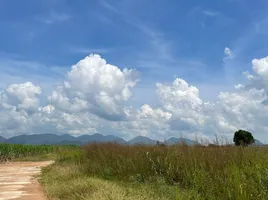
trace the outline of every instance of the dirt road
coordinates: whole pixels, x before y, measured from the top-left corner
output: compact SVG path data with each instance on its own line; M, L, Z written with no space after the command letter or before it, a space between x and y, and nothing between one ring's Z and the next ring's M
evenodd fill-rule
M46 161L44 162L11 162L3 164L0 164L0 200L11 200L9 199L16 200L45 200L45 197L40 185L36 177L40 172L41 168L48 165L52 163L52 161Z

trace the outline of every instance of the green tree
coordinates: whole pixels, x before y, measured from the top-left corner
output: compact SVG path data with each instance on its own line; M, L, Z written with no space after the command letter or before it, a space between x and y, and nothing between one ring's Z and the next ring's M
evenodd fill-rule
M233 143L234 142L236 146L247 146L252 144L256 141L255 140L251 133L247 131L243 130L239 130L234 133Z

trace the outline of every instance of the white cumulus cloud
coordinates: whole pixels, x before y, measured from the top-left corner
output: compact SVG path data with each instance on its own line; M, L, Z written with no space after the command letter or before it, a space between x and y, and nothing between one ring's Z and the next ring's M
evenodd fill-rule
M245 72L246 82L236 85L234 92L221 92L215 101L207 102L201 99L198 88L189 84L185 80L178 78L169 84L156 83L156 93L159 101L158 106L149 105L144 98L144 105L139 108L132 107L129 100L132 95L132 90L138 82L137 72L132 69L122 69L108 63L98 55L89 55L71 67L66 76L65 80L55 88L47 98L47 102L41 101L41 87L30 82L9 85L6 89L0 92L0 134L6 137L24 133L38 133L47 132L77 134L91 134L97 132L105 134L115 134L127 139L139 135L143 135L162 140L169 137L183 135L187 137L192 137L196 135L203 138L211 137L215 134L222 134L231 138L235 130L243 128L253 132L257 139L267 140L268 122L268 58L254 59L252 63L253 74Z
M41 93L41 89L39 86L35 86L34 84L30 82L26 82L26 83L19 84L15 84L9 85L7 89L6 90L7 100L10 104L15 106L19 109L25 110L26 111L33 112L38 108L39 104L39 96Z
M68 73L65 82L57 87L57 89L53 91L49 99L50 103L66 112L88 112L93 113L100 117L111 120L120 120L126 117L124 106L125 103L132 95L131 89L135 86L138 81L137 72L132 69L124 69L122 70L113 65L107 64L105 60L98 55L90 55L80 61L75 65L74 64Z

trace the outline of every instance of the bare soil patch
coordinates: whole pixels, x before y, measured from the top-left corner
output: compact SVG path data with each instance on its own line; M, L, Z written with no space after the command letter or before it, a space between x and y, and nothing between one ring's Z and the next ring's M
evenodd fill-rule
M11 200L9 199L16 200L44 200L46 199L39 182L38 181L36 176L40 174L41 168L46 166L52 163L52 161L44 161L42 162L11 162L0 164L0 200Z

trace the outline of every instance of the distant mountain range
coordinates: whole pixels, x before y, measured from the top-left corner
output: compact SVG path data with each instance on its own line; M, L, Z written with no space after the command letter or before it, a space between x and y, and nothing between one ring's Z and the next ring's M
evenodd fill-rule
M0 136L0 143L19 144L26 144L39 145L43 144L52 145L58 144L59 145L84 145L88 143L100 143L113 142L121 144L126 144L133 145L138 144L153 145L157 144L157 140L154 140L144 136L138 136L128 141L116 136L112 135L104 135L97 133L90 135L83 135L76 137L72 136L68 134L58 135L50 133L46 133L44 134L22 135L15 136L8 139L4 138L5 137ZM195 141L185 138L178 138L172 137L162 143L160 140L160 144L172 145L184 142L189 145L192 145L196 143ZM264 145L259 140L255 140L254 146Z
M0 136L0 143L2 143L6 141L6 139L4 137Z
M169 145L173 145L183 142L189 145L194 145L196 142L192 140L185 138L181 139L183 138L177 138L173 137L169 139L164 142L165 144Z
M147 137L142 136L138 136L134 138L133 139L128 141L128 144L132 145L136 144L140 144L153 145L157 143L157 141L155 140L153 140Z
M130 145L139 144L154 145L158 142L147 137L141 136L136 137L131 140L127 141L119 137L112 135L106 135L106 136L98 133L91 135L83 135L76 137L67 134L59 135L48 133L44 134L22 135L15 136L8 139L3 138L5 137L0 136L0 143L19 144L27 144L38 145L45 144L50 145L54 144L67 145L67 144L74 145L84 145L88 143L96 143L115 142L121 144L128 144ZM159 142L169 145L174 145L174 144L182 142L182 139L172 137L164 142ZM195 142L189 139L183 139L183 141L189 145L193 145L194 143Z

